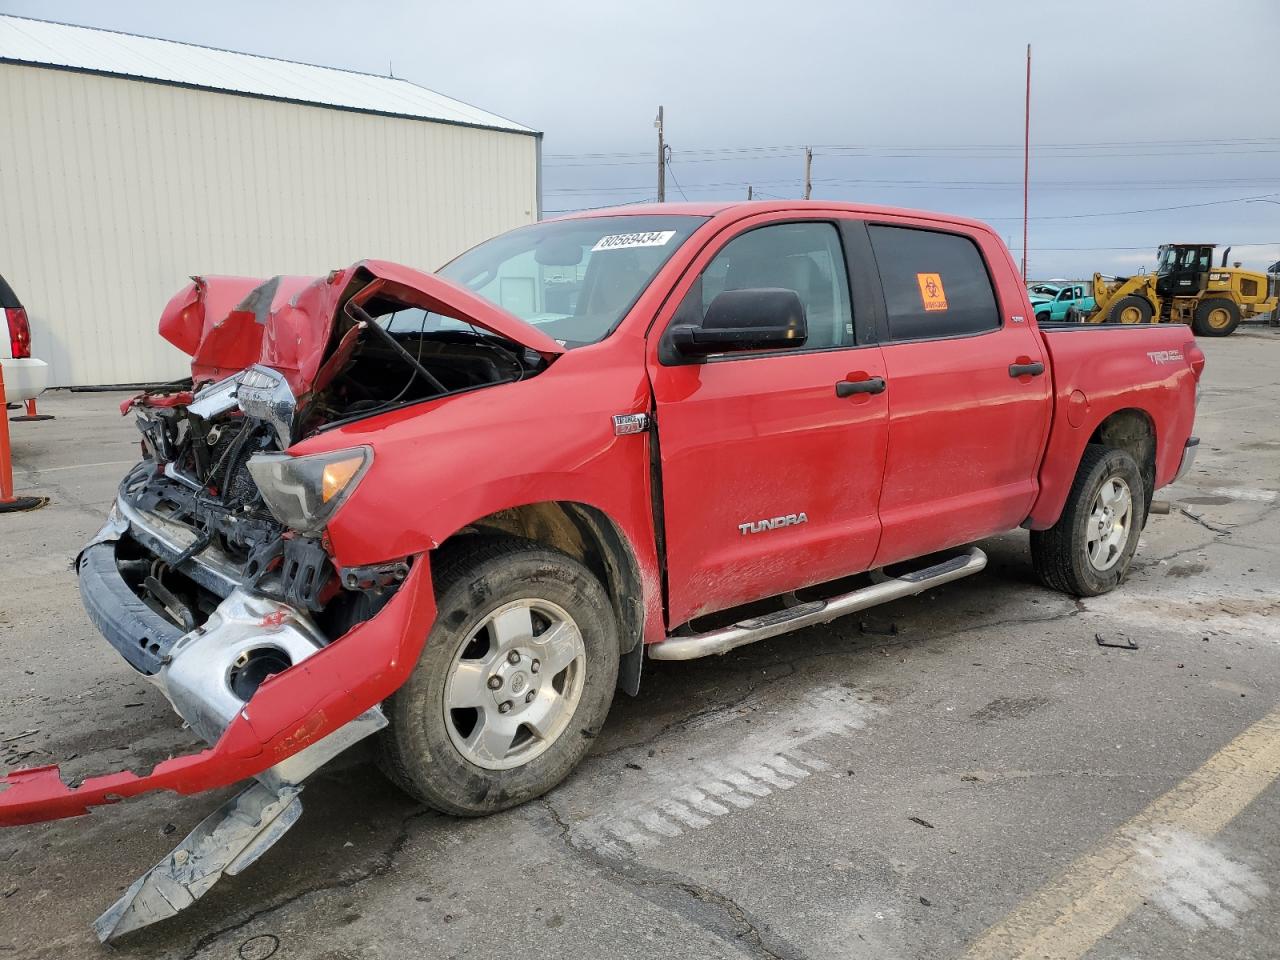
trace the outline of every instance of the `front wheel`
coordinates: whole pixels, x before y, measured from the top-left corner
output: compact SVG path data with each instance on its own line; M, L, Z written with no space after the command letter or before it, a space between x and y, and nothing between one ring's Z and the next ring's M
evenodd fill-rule
M1144 524L1145 492L1141 471L1132 457L1125 451L1094 444L1087 446L1059 522L1047 530L1030 532L1033 566L1043 585L1075 596L1096 596L1113 590L1126 577Z
M521 539L477 537L452 548L435 566L438 614L410 680L387 701L388 728L381 733L382 767L403 790L444 813L471 817L496 812L540 796L560 782L581 760L606 719L615 687L619 660L616 618L602 585L583 565L566 555Z

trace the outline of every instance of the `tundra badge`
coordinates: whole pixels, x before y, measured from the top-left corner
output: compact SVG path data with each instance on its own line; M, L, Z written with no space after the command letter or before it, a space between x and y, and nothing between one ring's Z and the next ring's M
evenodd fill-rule
M738 528L743 535L757 533L807 522L808 518L805 512L793 514L739 524Z

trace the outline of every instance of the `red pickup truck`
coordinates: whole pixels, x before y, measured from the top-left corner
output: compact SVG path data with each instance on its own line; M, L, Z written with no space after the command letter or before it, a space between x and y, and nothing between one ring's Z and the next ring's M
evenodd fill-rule
M210 818L98 921L104 939L160 917L255 859L297 818L302 778L355 741L377 732L384 770L409 793L447 813L477 816L541 795L572 771L605 721L615 689L637 690L643 661L711 655L980 572L986 560L975 540L1028 527L1035 569L1045 585L1080 596L1103 593L1124 580L1156 489L1174 480L1194 459L1193 415L1204 356L1183 325L1039 327L1009 252L987 225L944 215L821 202L656 205L602 211L526 226L478 245L433 275L373 260L318 278L198 278L165 308L160 334L193 356L192 379L126 402L140 429L144 459L125 477L106 525L76 561L87 612L128 663L157 684L209 748L138 773L118 771L68 786L54 767L9 772L0 799L0 823L67 817L151 789L197 792L255 777L254 786Z

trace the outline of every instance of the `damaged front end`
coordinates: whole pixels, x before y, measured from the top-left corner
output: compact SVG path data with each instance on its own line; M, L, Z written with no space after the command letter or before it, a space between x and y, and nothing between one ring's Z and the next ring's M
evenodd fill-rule
M223 874L235 874L256 860L299 817L301 784L321 764L386 725L379 704L407 679L436 613L426 555L390 557L378 564L345 567L325 537L325 525L376 463L374 444L296 456L289 448L333 425L454 394L537 376L562 350L554 341L461 287L393 264L366 262L319 280L200 278L171 301L160 324L163 335L193 355L193 380L129 400L122 411L136 416L144 459L125 476L106 524L75 561L84 606L101 633L132 667L157 686L209 750L164 761L144 775L125 770L67 785L56 767L16 770L0 781L0 824L13 825L84 814L94 807L158 788L190 794L253 777L256 783L213 814L99 918L96 928L104 941L175 913L198 898Z

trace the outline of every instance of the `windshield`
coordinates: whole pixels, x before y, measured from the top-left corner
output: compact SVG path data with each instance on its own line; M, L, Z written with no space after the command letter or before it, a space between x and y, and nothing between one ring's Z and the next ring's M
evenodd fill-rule
M683 215L614 216L543 222L502 234L462 254L439 271L440 276L461 284L553 337L568 349L600 341L612 331L664 263L706 218ZM412 318L396 318L396 322L413 322Z

